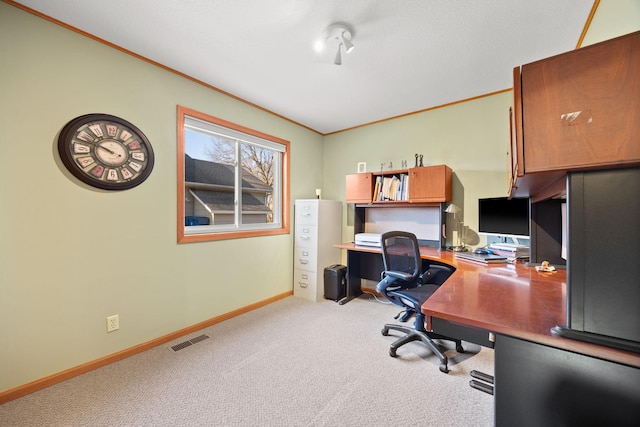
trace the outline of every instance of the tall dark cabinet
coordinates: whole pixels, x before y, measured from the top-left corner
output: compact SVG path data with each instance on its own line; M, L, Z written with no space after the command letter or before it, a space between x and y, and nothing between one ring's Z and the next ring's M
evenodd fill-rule
M586 171L570 173L567 180L568 220L568 325L571 330L586 333L576 337L600 339L604 345L616 346L618 340L640 349L640 241L640 167L632 168Z

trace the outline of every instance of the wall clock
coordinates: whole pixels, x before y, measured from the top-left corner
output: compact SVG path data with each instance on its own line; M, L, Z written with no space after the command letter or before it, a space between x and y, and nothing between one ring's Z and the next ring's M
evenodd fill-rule
M66 168L79 180L94 187L107 190L123 190L132 188L140 184L147 179L153 168L154 162L154 155L151 145L146 137L137 127L125 120L108 114L88 114L76 118L67 123L62 130L58 139L58 150L62 161Z

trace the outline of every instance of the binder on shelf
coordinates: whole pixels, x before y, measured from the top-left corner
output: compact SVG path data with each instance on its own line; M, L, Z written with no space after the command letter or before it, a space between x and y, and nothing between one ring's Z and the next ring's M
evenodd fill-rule
M381 178L379 175L376 179L376 181L373 194L372 201L377 201L379 200L379 196L381 184Z
M407 201L409 192L409 173L399 173L401 174L387 175L378 175L376 178L371 199L373 202L392 201Z
M376 181L374 187L372 201L404 201L408 200L408 185L409 177L407 173L393 175L376 177Z

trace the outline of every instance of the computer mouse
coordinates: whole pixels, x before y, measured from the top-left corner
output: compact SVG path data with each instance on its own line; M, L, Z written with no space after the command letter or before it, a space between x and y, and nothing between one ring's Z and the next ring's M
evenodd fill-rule
M479 254L493 254L493 252L491 250L482 248L478 248L474 250L474 253Z

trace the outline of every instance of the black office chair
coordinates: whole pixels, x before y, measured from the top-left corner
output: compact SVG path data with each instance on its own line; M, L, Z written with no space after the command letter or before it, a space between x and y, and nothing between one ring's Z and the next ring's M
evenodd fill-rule
M425 325L425 316L421 311L421 306L453 272L455 268L442 265L430 265L426 271L422 271L423 265L416 236L411 233L399 231L393 231L382 234L381 239L384 268L382 279L375 288L393 303L404 308L404 312L399 313L400 321L405 322L414 315L416 320L413 328L397 324L386 324L382 330L382 335L387 336L390 330L400 331L406 334L391 344L389 354L393 357L397 357L396 351L400 346L413 341L421 341L428 346L440 360L440 371L448 373L448 360L446 356L433 339L455 341L457 352L464 352L461 340L443 336L426 330Z

